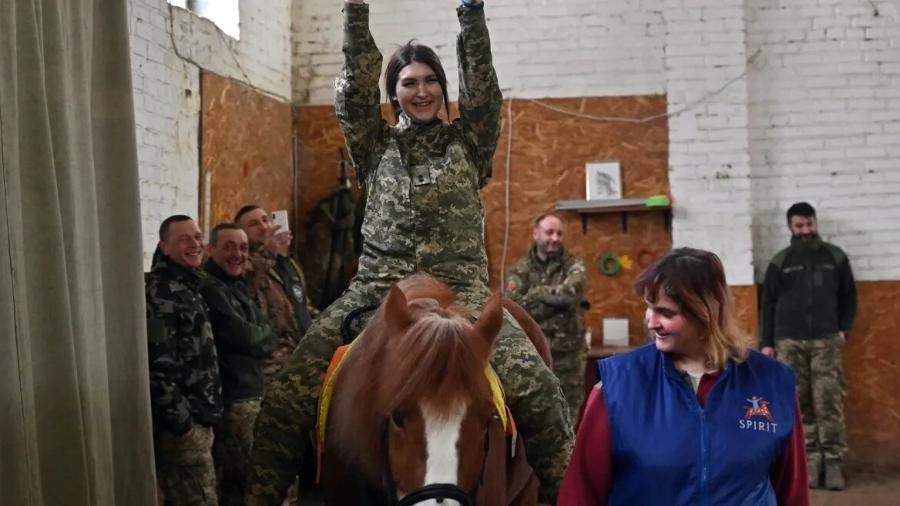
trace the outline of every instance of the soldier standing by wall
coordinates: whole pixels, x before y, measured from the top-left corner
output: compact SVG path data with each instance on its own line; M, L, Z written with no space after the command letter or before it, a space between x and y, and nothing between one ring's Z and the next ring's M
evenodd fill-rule
M207 274L200 283L200 291L209 307L212 327L218 354L224 409L222 424L216 428L213 454L219 477L220 506L242 506L254 425L260 408L264 382L263 364L275 348L276 338L269 324L252 298L250 291L243 278L249 247L247 236L239 226L228 223L218 225L211 230L209 240L209 259L203 268Z
M556 215L548 213L540 216L534 221L533 236L534 242L528 253L515 264L507 278L506 288L509 296L525 308L541 326L549 341L553 362L553 368L569 405L570 417L574 425L577 421L584 395L584 373L587 347L584 337L583 310L582 305L586 278L584 263L563 247L564 224Z
M791 206L787 213L788 227L792 234L791 245L774 256L767 270L763 290L761 322L762 352L770 356L776 355L793 369L797 377L799 402L803 417L807 449L809 487L819 488L824 461L825 487L832 490L844 489L843 458L847 448L843 409L846 387L842 364L842 350L853 324L857 306L856 289L849 261L840 247L822 241L818 234L815 210L809 203L801 202Z
M217 506L216 479L211 452L213 441L212 427L221 421L223 409L217 355L206 306L199 292L200 274L198 270L203 256L203 242L200 229L189 216L177 215L165 219L159 229L160 240L151 271L145 279L148 333L148 354L158 487L167 506Z

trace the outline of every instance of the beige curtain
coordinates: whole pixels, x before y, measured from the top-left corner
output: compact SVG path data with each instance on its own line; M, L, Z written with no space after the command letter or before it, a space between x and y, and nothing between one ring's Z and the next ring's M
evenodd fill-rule
M7 506L155 505L143 297L139 200L125 0L0 0L0 504Z

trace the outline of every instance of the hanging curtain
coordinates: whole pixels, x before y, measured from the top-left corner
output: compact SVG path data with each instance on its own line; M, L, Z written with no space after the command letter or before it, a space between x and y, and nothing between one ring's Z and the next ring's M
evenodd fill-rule
M124 0L0 0L0 504L7 506L142 506L155 504L142 274L140 215L126 7Z

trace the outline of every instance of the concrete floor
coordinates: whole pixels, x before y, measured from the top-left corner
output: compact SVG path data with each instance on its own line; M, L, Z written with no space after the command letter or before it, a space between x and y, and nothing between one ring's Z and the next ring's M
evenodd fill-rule
M900 474L893 476L866 474L850 474L847 479L848 487L844 491L836 492L821 490L811 490L811 506L900 506ZM322 506L321 501L308 499L300 502L300 506Z
M900 474L892 476L865 474L850 474L847 479L847 488L839 492L834 492L822 490L811 490L811 506L900 506Z

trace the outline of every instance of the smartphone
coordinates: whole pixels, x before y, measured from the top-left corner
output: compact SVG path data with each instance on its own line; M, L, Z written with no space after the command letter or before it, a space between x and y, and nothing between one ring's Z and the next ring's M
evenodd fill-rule
M272 221L274 225L280 225L280 232L289 232L290 230L288 220L288 214L287 210L277 210L272 213Z

